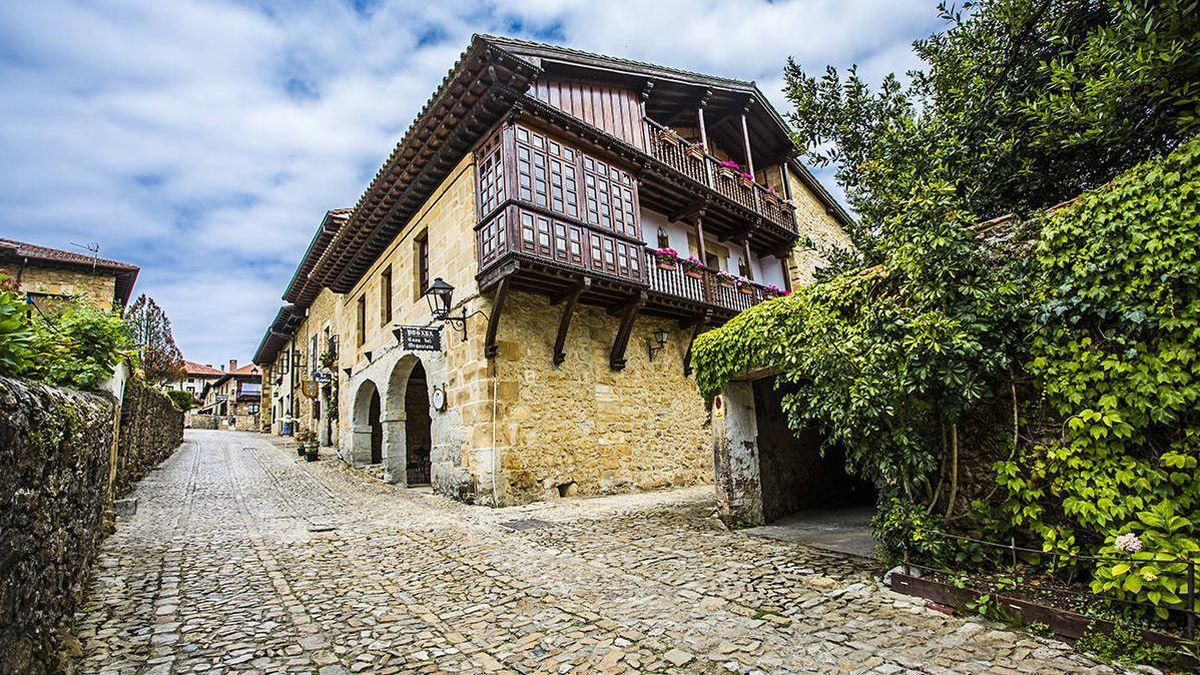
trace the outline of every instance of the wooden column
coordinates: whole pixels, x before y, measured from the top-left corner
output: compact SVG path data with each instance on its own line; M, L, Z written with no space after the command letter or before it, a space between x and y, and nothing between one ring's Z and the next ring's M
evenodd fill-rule
M753 281L754 279L751 261L751 250L749 244L749 237L747 236L743 243L743 253L746 264L746 268L747 272L746 277Z
M647 80L640 94L640 101L639 106L641 115L643 120L647 119L646 105L654 85L653 81ZM643 122L642 126L644 150L649 153L651 148L650 137L651 132L649 125Z
M711 95L711 90L705 90L698 104L697 113L697 117L702 146L706 154L710 153L706 128L704 112L708 100ZM706 179L709 186L713 186L712 164L706 157L704 161Z
M793 199L790 185L789 174L787 167L787 162L786 160L779 165L781 177L781 182L784 189L784 195L789 200Z
M743 134L745 155L749 174L754 175L755 171L751 148L750 139L748 129L747 115L750 109L749 101L743 109L741 116L741 123Z
M785 289L790 293L792 290L792 282L790 277L790 273L787 253L780 259L783 275L784 275Z
M699 251L699 257L703 265L707 266L706 247L704 231L702 220L703 210L695 218L694 222ZM709 273L705 272L702 278L702 291L705 302L712 303L711 281Z
M487 330L485 340L485 357L490 360L495 358L498 353L498 346L496 340L499 321L507 295L509 286L509 276L500 278L493 299L493 305L491 314L488 318Z

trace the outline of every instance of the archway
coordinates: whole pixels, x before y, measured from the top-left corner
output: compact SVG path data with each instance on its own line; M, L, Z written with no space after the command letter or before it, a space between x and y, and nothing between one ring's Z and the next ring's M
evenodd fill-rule
M378 463L383 459L383 430L380 395L375 383L367 379L358 388L355 395L351 421L351 464L358 465Z
M406 355L395 365L389 378L383 414L383 459L386 482L408 485L420 485L431 483L431 420L425 367L416 356Z
M431 480L431 419L426 374L423 365L417 362L409 375L405 393L405 408L406 470L407 482L409 486L430 484Z

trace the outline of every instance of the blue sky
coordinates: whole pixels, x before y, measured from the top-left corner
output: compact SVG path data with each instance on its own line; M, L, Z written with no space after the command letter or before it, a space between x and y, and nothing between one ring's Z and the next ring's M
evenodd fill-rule
M100 243L102 256L137 263L143 268L135 292L152 294L169 313L186 358L211 363L250 358L308 241L326 209L351 205L475 32L525 37L715 74L756 80L782 110L781 69L789 54L810 70L856 63L871 80L917 66L910 42L938 28L934 0L709 0L704 2L625 0L568 0L256 2L129 0L103 2L0 3L0 236L73 250L72 243Z

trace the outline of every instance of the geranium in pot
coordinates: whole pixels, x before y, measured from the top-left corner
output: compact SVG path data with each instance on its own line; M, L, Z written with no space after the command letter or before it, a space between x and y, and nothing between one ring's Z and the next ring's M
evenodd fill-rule
M719 286L726 288L734 288L736 284L736 277L728 272L722 271L718 271L716 274L716 279Z
M679 146L683 140L676 132L668 128L663 128L658 132L657 136L660 141L666 144L674 146Z
M717 168L719 175L727 179L732 180L736 179L737 175L742 172L739 164L730 160L726 160L718 163Z
M745 295L754 295L754 284L748 279L744 277L739 277L737 280L738 291Z
M790 295L790 292L773 284L767 284L765 288L768 291L778 296L786 296Z
M746 172L738 172L738 180L741 185L746 188L753 188L755 183L754 175Z
M688 143L685 148L685 154L693 159L702 160L705 153L702 144L698 143Z
M769 203L773 205L780 205L783 201L782 196L772 187L767 187L764 192L764 199Z
M675 249L668 247L662 247L651 252L655 258L657 267L664 270L672 270L676 269L679 254Z
M689 277L700 280L703 276L703 265L700 260L691 255L686 258L679 259L682 266L684 274Z

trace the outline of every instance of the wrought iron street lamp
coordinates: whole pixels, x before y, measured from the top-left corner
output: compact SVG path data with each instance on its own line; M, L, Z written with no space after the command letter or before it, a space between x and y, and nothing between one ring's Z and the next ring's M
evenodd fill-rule
M423 294L430 308L433 319L456 326L464 342L467 340L467 333L466 322L469 317L465 305L462 309L460 316L451 316L451 310L453 299L454 287L441 278L437 276ZM488 319L489 315L481 310L477 310L469 316L481 315Z
M651 336L647 339L647 344L649 359L653 361L657 353L664 349L668 336L668 332L662 328L653 332Z

